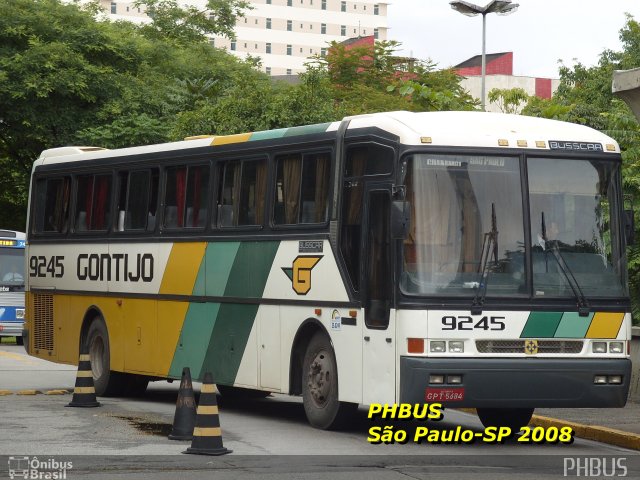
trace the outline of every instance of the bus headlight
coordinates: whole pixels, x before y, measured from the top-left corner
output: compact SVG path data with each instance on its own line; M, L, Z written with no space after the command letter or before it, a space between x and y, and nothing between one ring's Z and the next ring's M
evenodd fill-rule
M449 348L449 352L454 353L464 353L464 342L462 341L450 341L448 342Z
M430 352L433 353L445 353L446 351L446 342L444 341L431 341L430 344Z
M622 342L610 342L609 345L609 352L612 353L616 354L620 354L624 352L624 343Z
M592 345L592 352L595 353L606 353L607 351L607 346L606 342L593 342Z

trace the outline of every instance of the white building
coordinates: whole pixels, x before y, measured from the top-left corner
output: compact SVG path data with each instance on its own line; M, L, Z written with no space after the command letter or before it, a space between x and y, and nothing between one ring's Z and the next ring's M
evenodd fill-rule
M211 39L211 43L217 47L226 49L239 57L244 58L248 55L261 58L263 70L272 75L282 75L299 73L305 70L304 65L312 55L322 55L331 41L342 41L353 37L373 35L378 39L387 40L387 0L256 0L249 2L254 8L246 11L244 18L239 18L236 27L236 40L232 42L228 39L217 37ZM135 7L133 0L99 0L102 6L110 18L123 20L148 21L143 9ZM203 8L207 0L178 0L180 4L190 4Z

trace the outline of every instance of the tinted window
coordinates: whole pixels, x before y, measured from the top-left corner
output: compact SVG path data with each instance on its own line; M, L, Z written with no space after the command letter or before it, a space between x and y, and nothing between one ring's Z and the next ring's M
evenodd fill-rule
M92 231L102 231L107 230L109 224L111 201L111 183L112 179L111 174L104 174L100 175L86 175L77 177L76 187L75 232Z
M166 170L166 179L164 224L165 228L191 228L204 227L207 214L207 200L209 177L209 167L205 165L192 166L172 167Z

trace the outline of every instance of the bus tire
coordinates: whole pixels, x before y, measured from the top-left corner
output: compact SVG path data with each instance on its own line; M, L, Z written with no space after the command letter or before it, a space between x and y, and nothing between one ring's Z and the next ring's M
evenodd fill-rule
M88 328L85 338L85 345L90 357L95 391L97 396L115 396L119 395L123 392L124 382L124 374L110 370L110 347L108 333L105 322L101 316L96 316L91 322Z
M302 389L304 410L309 422L313 427L326 430L333 430L345 427L352 418L358 404L339 402L338 387L338 375L335 354L329 338L325 333L317 332L311 339L307 347L303 362L302 375Z
M22 336L17 336L15 337L16 341L16 345L24 345L24 340Z
M513 432L517 433L520 429L520 428L528 425L532 417L535 408L515 408L511 409L489 408L478 408L477 411L478 416L482 424L486 427L509 427Z

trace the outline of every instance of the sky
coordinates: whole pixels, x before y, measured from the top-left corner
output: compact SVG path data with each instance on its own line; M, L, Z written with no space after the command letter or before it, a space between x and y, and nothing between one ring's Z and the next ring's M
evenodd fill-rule
M514 52L514 75L554 78L558 78L558 60L571 67L577 61L587 66L597 65L600 54L606 49L617 51L622 49L618 33L625 23L625 12L640 21L640 0L513 0L520 5L517 11L507 16L488 14L486 21L486 53ZM482 16L467 17L451 9L448 0L392 0L388 7L388 39L400 41L402 45L397 54L410 55L420 59L431 59L441 68L453 66L475 55L482 54ZM486 5L490 0L469 0L478 5Z

